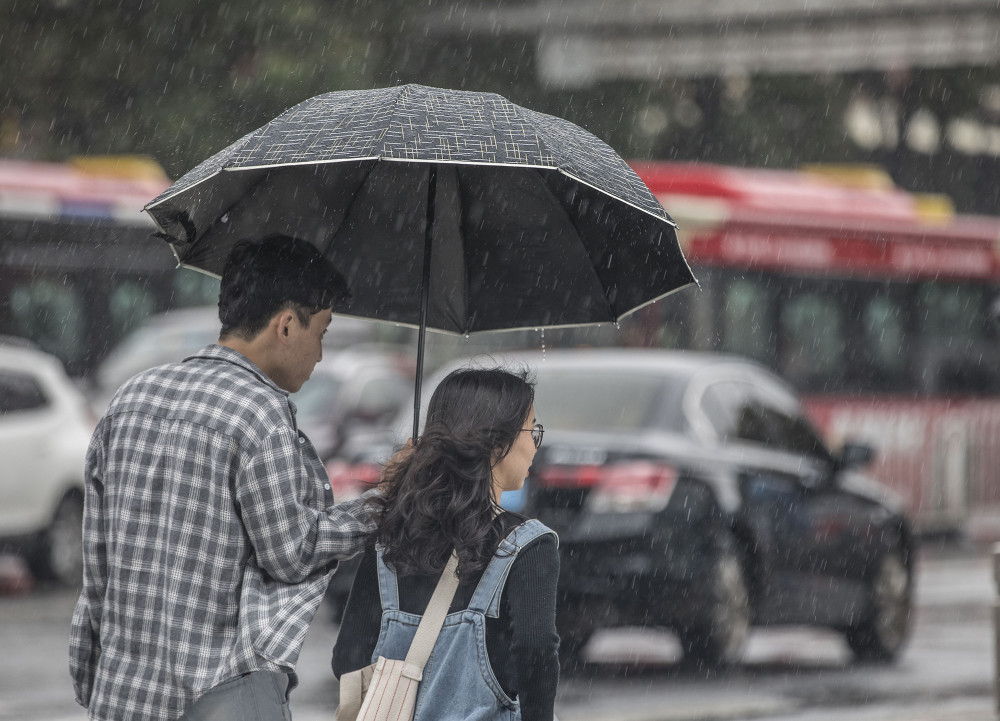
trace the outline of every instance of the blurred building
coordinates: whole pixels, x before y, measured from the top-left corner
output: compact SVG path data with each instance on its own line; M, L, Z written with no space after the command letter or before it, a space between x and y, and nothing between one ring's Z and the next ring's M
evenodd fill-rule
M500 68L513 95L532 107L574 119L632 157L706 160L728 164L791 167L807 162L851 162L881 165L899 186L915 192L947 192L963 212L994 214L1000 211L1000 0L545 0L435 2L422 15L424 46L397 64L433 74L451 65L453 75L439 78L445 84L496 84ZM476 77L476 67L485 64L491 71Z
M1000 60L1000 4L995 0L715 0L707 3L684 0L539 0L491 7L473 6L433 14L429 24L436 32L502 35L533 35L537 43L537 70L542 80L567 86L584 86L608 79L652 80L657 78L739 74L897 71L906 69L990 65Z

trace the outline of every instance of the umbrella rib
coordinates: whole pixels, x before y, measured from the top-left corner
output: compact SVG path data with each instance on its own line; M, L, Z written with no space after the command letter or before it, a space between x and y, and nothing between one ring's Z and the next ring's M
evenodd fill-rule
M320 249L327 258L331 247L337 234L349 217L354 206L361 191L375 167L379 159L375 159L375 161L370 163L367 171L363 180L356 185L350 200L346 206L340 224L329 234L324 248Z
M401 103L404 92L408 85L398 86L399 91L396 95L396 97L392 103L392 110L388 114L388 118L378 139L378 159L382 159L385 154L384 149L384 139L392 124L392 120L400 103Z
M242 204L241 201L251 198L253 194L268 178L273 171L269 170L261 175L248 189L237 198L235 202L216 215L215 219L211 222L198 237L203 238L210 234L220 223L222 218L230 214L235 207ZM273 169L280 169L280 166L274 166ZM192 248L196 245L193 243Z
M467 335L495 323L527 324L531 327L570 327L614 322L694 281L673 229L676 225L638 176L610 146L570 121L521 107L498 95L404 85L392 88L324 94L292 108L267 125L248 134L188 173L145 208L159 227L156 211L173 235L186 232L168 213L195 213L207 224L206 234L226 229L221 218L239 216L231 231L265 232L264 213L278 207L264 204L272 192L284 204L296 183L314 188L293 206L302 212L301 227L324 253L351 267L363 296L346 309L375 320L381 315L411 317L405 283L411 281L411 268L386 267L381 281L392 284L393 297L385 296L362 266L362 260L397 253L396 235L411 243L417 208L409 203L416 170L375 164L381 160L427 167L443 182L441 218L434 249L437 273L450 279L437 302L438 322ZM526 260L538 289L535 303L524 302L520 314L490 307L489 290L511 282L505 273ZM488 188L489 172L462 166L519 168L512 190ZM217 271L220 255L200 237L201 257L185 256ZM469 247L483 262L474 273L452 254ZM476 180L468 190L468 200L482 207L462 204L462 174ZM314 173L280 170L291 166L323 167ZM218 232L221 251L236 235ZM491 264L492 242L504 243ZM379 233L379 244L368 243L368 233ZM239 157L253 165L229 167ZM180 264L185 265L177 246L170 244ZM473 304L482 301L486 306L470 314ZM493 214L519 212L519 219ZM522 241L505 237L520 230ZM365 219L369 198L373 204L370 218ZM240 170L259 174L239 177ZM557 264L547 269L540 259Z
M147 204L143 209L147 211L177 196L187 192L227 170L227 168L223 163L229 161L233 155L247 145L255 134L259 132L260 128L248 133L220 152L228 154L225 161L220 160L214 171L200 178L195 182L179 188L175 187L186 177L209 165L216 156L212 156L186 173L177 182Z
M564 170L562 166L558 164L546 166L540 165L534 167L551 168L576 181L641 212L651 216L662 222L665 222L676 228L677 224L668 216L660 204L656 201L657 206L662 214L658 214L650 210L617 195L610 193L591 182L583 179L576 174ZM522 107L517 105L513 105L519 119L534 130L539 149L555 159L555 153L545 150L548 146L544 139L544 135L538 131L534 118L538 116L537 112ZM640 184L646 186L640 179ZM527 111L527 115L520 111Z
M361 191L375 167L376 163L383 159L383 154L380 150L378 155L371 159L375 161L370 164L363 180L357 184L351 198L344 211L343 217L340 224L334 231L329 234L326 245L322 250L325 256L329 251L339 230L347 220L359 196ZM399 86L399 90L392 105L393 109L389 114L390 121L386 122L378 141L380 146L391 124L391 120L401 100L405 86ZM365 158L362 162L369 159Z
M615 313L613 306L607 295L607 290L604 286L599 274L591 259L578 225L575 221L572 215L568 212L563 204L553 191L546 180L542 171L538 171L541 182L545 190L550 196L557 207L561 209L568 222L573 228L577 236L580 240L580 244L587 253L587 265L593 272L593 277L598 286L601 288L601 294L605 301L609 318L613 321L617 322L618 318ZM556 168L553 168L548 172L562 172Z
M612 194L597 186L573 174L559 168L557 170L565 176L602 194L649 216L654 218L659 221L669 224L672 228L677 228L678 224L664 212L663 216L657 214L636 204Z
M458 167L454 167L454 173L456 186L459 199L457 213L458 217L457 224L457 233L463 258L465 255L467 242L464 230L465 207L461 200L462 187L461 178ZM464 269L461 274L462 282L462 302L463 330L466 334L470 333L469 310L472 301L469 290L469 273L467 264L462 263Z

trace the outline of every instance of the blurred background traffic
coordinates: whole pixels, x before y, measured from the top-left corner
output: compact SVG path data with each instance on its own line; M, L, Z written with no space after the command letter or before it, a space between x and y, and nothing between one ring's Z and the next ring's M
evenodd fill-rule
M858 661L897 661L913 628L918 539L946 537L975 543L1000 538L1000 14L993 0L702 3L662 0L559 0L335 3L301 0L274 5L165 0L152 4L50 0L3 7L0 107L0 506L1 582L10 593L78 583L83 452L95 421L120 383L142 369L179 359L216 339L218 280L177 265L141 208L186 170L286 108L322 91L412 83L498 92L523 106L569 118L606 141L629 161L678 224L682 246L700 284L642 309L615 326L428 338L425 401L439 373L473 355L528 364L539 376L537 414L547 433L526 488L503 502L560 530L564 565L560 617L565 668L587 658L586 646L603 627L662 627L676 634L682 656L706 669L738 663L752 628L792 624L833 630ZM323 361L295 400L302 425L324 458L338 499L360 493L409 432L416 337L411 328L338 316L330 327ZM333 619L350 585L346 571L330 589Z

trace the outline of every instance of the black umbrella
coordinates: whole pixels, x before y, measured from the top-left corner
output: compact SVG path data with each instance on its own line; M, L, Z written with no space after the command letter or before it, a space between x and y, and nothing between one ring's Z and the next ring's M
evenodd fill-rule
M348 279L354 297L341 313L419 327L414 432L416 438L426 328L456 333L608 323L695 281L677 243L674 224L641 180L609 146L569 121L522 108L497 95L407 85L392 88L327 93L300 103L191 170L145 207L183 265L218 275L232 246L239 240L279 232L313 241Z

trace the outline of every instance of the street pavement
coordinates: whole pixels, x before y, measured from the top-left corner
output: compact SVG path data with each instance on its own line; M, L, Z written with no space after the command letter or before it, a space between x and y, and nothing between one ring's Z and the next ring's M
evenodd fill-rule
M803 628L761 630L752 634L744 663L737 669L706 675L679 665L679 648L671 634L650 629L630 629L599 633L588 649L589 664L561 681L556 710L561 721L727 721L741 719L780 721L994 721L992 607L994 595L990 559L986 552L945 546L922 551L917 579L915 631L909 647L897 665L870 668L853 664L843 641L835 633ZM10 583L18 562L0 557L0 683L0 721L84 721L87 715L73 703L66 663L66 633L75 597L69 592ZM324 607L311 628L299 662L300 686L292 696L294 721L334 721L337 696L328 665L336 627Z

